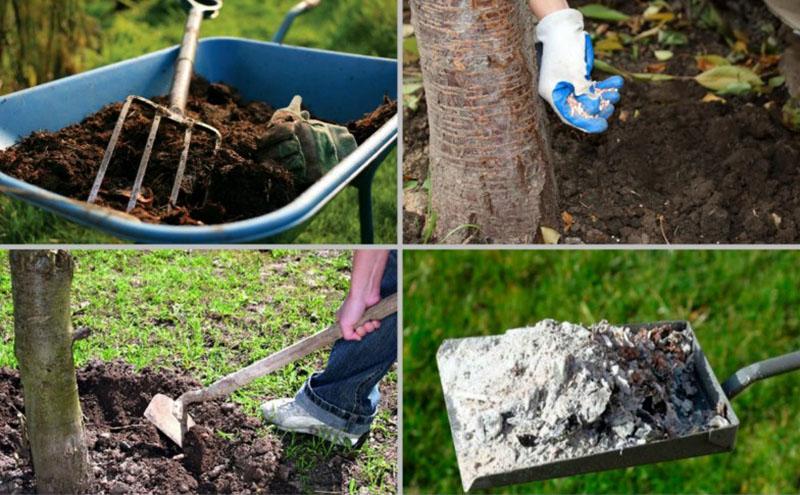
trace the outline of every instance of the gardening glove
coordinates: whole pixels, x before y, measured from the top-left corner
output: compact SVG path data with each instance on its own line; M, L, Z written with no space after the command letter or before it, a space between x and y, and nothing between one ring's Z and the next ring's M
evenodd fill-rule
M541 19L536 29L536 42L540 43L541 53L539 83L539 93L551 106L564 123L587 133L601 133L608 129L607 119L614 113L614 104L620 100L619 90L623 85L623 79L617 75L600 82L592 81L591 76L594 63L594 53L591 38L584 30L583 14L571 8L552 13Z
M346 127L311 119L309 113L301 109L302 99L299 95L294 97L288 107L276 110L271 119L265 134L258 141L257 157L259 160L270 159L282 165L302 183L311 183L316 181L341 161L346 156L356 149L357 143Z

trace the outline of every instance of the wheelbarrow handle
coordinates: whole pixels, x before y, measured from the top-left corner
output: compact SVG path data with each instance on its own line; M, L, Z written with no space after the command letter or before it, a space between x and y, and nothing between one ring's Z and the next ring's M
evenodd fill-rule
M299 16L317 7L321 2L321 0L302 0L288 11L283 20L278 30L271 40L275 43L282 44L285 37L295 19Z
M800 369L800 350L780 356L755 363L740 369L729 378L722 384L722 388L728 399L732 399L750 385L755 382L763 379L779 375Z

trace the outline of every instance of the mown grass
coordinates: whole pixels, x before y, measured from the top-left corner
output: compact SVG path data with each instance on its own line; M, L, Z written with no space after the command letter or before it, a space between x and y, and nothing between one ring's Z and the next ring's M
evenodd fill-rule
M396 58L396 4L394 0L337 0L322 2L319 7L296 20L285 41L288 44L392 58ZM84 55L86 70L123 60L180 43L185 15L177 0L145 0L128 3L136 4L135 8L117 12L113 10L115 2L108 0L90 0L86 10L96 19L101 31L99 48ZM0 243L115 243L119 240L34 208L20 201L0 195ZM238 0L226 3L218 18L204 22L201 36L236 36L264 40L271 39L289 8L296 4L297 0ZM341 193L314 218L295 242L309 244L355 244L360 242L357 191L351 187ZM374 186L375 243L393 244L397 237L396 199L397 195L397 158L393 151L378 169Z
M800 252L700 251L438 252L410 251L404 254L404 483L407 493L454 493L462 491L435 361L435 352L444 338L493 334L548 318L590 323L604 319L618 323L678 319L690 319L717 377L723 380L739 368L756 361L800 349ZM757 383L732 402L741 423L735 452L731 453L503 488L496 493L798 493L800 489L800 371Z
M121 359L139 368L147 366L180 367L206 384L316 332L333 322L335 311L349 287L350 253L342 251L320 253L309 251L187 251L165 250L144 251L116 250L112 251L73 251L77 266L72 287L73 327L87 326L94 330L89 338L76 344L75 356L78 367L94 357L104 360ZM287 458L291 459L302 474L337 452L357 458L358 469L351 482L358 488L374 493L393 493L396 489L385 481L393 478L396 467L382 461L396 449L396 437L384 444L366 444L359 452L342 449L304 435L288 435L284 437ZM263 400L294 395L310 373L324 367L328 351L322 350L259 380L233 395L233 400L242 405L249 414L258 415L258 406ZM0 366L16 366L13 350L13 311L7 251L0 251ZM375 429L394 430L394 419L383 409L375 424ZM386 380L396 384L396 374L392 373Z

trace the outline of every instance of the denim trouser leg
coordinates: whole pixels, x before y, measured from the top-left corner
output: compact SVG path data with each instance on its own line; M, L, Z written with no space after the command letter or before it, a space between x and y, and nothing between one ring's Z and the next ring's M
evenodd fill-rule
M393 314L382 321L379 329L367 335L360 341L348 341L341 339L335 343L324 371L311 376L296 396L297 402L312 416L330 426L360 436L368 431L376 413L380 397L377 384L385 375L397 359L397 315ZM381 283L381 296L385 297L397 291L396 252L391 252Z

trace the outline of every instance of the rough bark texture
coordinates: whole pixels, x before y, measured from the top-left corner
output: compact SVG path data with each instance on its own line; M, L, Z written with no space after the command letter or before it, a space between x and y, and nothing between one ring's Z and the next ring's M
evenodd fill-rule
M70 320L70 289L73 272L73 262L70 254L64 251L11 251L10 257L15 328L15 355L18 361L23 389L27 430L36 478L38 493L83 493L89 489L89 465L72 351L72 334Z
M412 20L418 41L429 115L432 192L432 204L436 219L436 233L439 240L461 225L478 225L481 239L499 243L526 243L540 239L540 226L557 228L556 192L544 109L535 89L538 80L533 37L533 17L525 0L411 0ZM450 236L447 243L461 240Z

